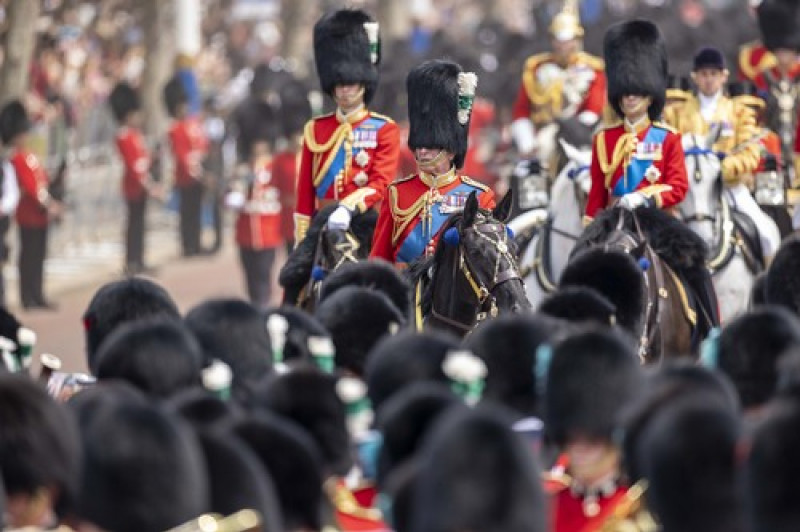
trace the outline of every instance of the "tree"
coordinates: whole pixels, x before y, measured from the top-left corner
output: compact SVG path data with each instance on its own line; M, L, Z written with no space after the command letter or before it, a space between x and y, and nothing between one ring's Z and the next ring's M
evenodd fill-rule
M28 90L30 66L36 41L36 24L41 8L41 2L37 0L10 0L6 7L7 21L7 30L3 37L3 48L6 52L0 75L0 103L4 104L10 100L22 97Z
M143 20L147 50L141 90L146 134L151 137L160 137L164 129L165 119L165 113L162 101L162 89L172 71L172 61L174 54L173 46L174 42L170 37L174 32L172 23L174 12L173 2L161 0L142 0Z

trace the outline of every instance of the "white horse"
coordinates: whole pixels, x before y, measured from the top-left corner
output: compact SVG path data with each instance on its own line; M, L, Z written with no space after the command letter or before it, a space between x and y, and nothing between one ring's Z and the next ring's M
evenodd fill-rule
M534 233L528 244L520 250L519 264L525 284L528 299L535 309L547 295L556 290L560 276L564 269L577 239L584 229L582 222L586 200L591 184L589 168L591 157L591 147L577 148L560 139L559 140L568 161L555 180L551 192L551 202L548 209L535 209L522 214L509 222L508 227L518 236Z
M720 175L721 161L718 155L709 148L715 141L713 132L706 139L693 134L685 134L682 138L689 184L689 189L684 201L679 205L680 217L709 245L710 253L708 264L719 303L720 319L724 322L747 310L753 281L761 266L741 236L734 222L734 210L732 196L723 186Z

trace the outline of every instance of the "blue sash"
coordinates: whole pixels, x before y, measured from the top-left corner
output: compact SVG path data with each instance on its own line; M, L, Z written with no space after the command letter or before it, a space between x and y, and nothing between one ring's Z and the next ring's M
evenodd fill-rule
M340 142L335 153L331 154L332 161L316 188L316 195L319 199L323 199L330 188L334 183L337 175L344 171L347 163L347 151L345 148L345 142ZM377 131L387 122L382 119L370 117L359 124L352 132L353 138L353 151L368 148L377 148Z
M623 196L636 190L645 177L645 172L651 167L654 160L653 157L656 153L663 154L663 145L664 141L669 131L652 125L641 142L639 142L639 148L632 159L630 163L624 171L622 176L616 183L613 188L613 195L619 197Z
M453 211L442 213L441 206L454 202L448 200L465 200L475 187L462 182L458 187L454 188L445 195L441 202L435 203L431 209L432 220L430 229L425 228L421 218L425 213L421 211L414 227L405 239L398 251L397 262L402 263L411 263L422 255L431 238L438 233L446 221L453 213Z

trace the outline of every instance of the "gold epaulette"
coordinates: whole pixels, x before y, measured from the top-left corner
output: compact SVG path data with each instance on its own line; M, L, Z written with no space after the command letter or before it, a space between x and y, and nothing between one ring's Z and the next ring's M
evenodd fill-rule
M652 123L653 126L661 128L675 134L678 134L678 130L673 127L663 122L657 121Z
M472 179L466 176L460 176L463 183L470 185L480 189L485 192L490 190L488 186L478 181Z
M528 58L525 63L524 70L535 69L539 65L552 59L552 53L548 52L545 52L533 55Z
M752 64L750 59L756 48L763 45L760 41L756 40L747 43L741 46L738 55L738 66L745 77L751 80L755 79L760 73L777 65L777 60L772 52L766 51L762 56L757 64Z
M578 52L579 62L586 64L594 70L603 71L605 70L605 63L603 59L599 57L589 54L585 52Z
M390 117L373 111L369 111L370 115L370 116L378 118L386 121L390 123L395 123L394 119Z

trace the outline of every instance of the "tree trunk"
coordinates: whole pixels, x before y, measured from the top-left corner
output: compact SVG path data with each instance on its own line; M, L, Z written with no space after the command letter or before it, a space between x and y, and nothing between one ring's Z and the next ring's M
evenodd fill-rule
M40 12L41 4L40 0L11 0L7 5L7 30L3 39L3 47L5 51L5 56L0 75L0 103L5 103L12 99L23 97L28 88L30 67L36 39L36 33L34 29Z
M172 19L174 6L172 1L156 0L142 0L143 16L143 26L146 32L145 39L147 46L145 65L141 85L141 94L143 106L145 129L147 136L151 138L160 138L165 130L166 116L162 98L162 90L172 71L173 46L175 42L170 38L174 33Z
M409 2L406 0L378 0L378 6L377 19L381 26L381 39L385 42L406 38L409 33L411 25Z
M308 74L309 57L307 47L311 41L306 33L311 30L304 25L304 16L312 7L312 3L308 0L282 0L281 5L282 40L281 47L281 55L288 60L292 60L297 67L296 75L302 78Z

